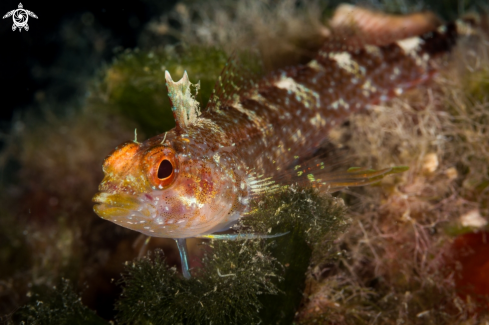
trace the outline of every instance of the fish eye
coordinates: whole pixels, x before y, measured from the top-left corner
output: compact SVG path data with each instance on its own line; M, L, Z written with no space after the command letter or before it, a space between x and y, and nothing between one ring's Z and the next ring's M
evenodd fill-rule
M157 174L158 179L162 180L167 178L171 176L173 172L173 166L171 162L169 160L165 159L163 160L162 160L159 166Z
M167 188L172 185L176 178L178 173L178 159L176 158L174 149L162 146L157 146L149 149L144 155L143 164L146 174L146 175L152 186L161 189Z

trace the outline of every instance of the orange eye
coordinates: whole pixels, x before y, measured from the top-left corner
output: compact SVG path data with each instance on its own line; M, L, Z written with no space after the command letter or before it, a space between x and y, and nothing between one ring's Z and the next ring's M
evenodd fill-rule
M171 148L160 146L149 149L144 158L144 164L147 176L152 185L161 189L166 188L174 182L178 171L177 160L175 156L175 152Z

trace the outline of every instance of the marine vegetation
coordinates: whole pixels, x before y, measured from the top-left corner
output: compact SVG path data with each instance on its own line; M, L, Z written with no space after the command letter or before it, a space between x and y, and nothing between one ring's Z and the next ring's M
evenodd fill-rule
M427 7L390 2L378 6L322 5L314 1L183 2L148 25L141 38L142 48L122 51L89 82L91 91L82 104L66 113L30 113L15 121L0 156L4 175L0 229L0 314L7 323L42 324L358 324L430 324L483 323L489 321L488 243L489 135L489 83L488 18L483 13L461 15L424 11Z

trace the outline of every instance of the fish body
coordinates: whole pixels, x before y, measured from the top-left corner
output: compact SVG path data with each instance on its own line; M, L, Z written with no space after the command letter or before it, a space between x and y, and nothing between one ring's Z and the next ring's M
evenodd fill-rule
M105 176L94 199L94 210L100 217L150 236L180 239L207 235L227 229L248 211L250 200L266 191L285 185L276 176L287 172L298 158L311 156L325 138L331 128L343 122L350 114L364 110L373 104L387 100L429 79L436 72L431 59L449 50L453 45L457 33L455 24L448 24L420 37L413 37L382 46L328 42L313 61L305 65L299 65L273 72L247 87L230 92L226 80L234 71L225 69L216 86L216 94L201 114L190 90L192 85L186 75L178 82L174 82L168 73L166 79L176 121L176 128L140 143L128 142L118 147L105 161L103 167ZM329 188L341 183L338 179L325 177L321 179L310 173L307 178L317 186Z

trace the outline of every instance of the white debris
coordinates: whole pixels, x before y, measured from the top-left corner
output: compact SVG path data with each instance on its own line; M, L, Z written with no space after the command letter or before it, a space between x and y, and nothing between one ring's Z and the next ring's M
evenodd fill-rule
M471 227L480 228L485 226L489 223L488 222L485 218L482 217L479 211L480 210L474 209L461 216L460 219L462 226L467 227Z

